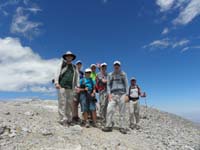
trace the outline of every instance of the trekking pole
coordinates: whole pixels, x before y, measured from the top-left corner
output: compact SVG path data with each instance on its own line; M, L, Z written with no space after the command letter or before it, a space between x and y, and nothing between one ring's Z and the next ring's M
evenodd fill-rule
M144 118L147 118L147 104L146 93L144 91L145 97L144 101L145 99L145 114Z

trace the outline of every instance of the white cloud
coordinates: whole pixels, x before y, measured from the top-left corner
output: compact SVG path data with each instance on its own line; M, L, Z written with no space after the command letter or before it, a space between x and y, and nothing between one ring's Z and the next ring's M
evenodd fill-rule
M35 36L40 34L40 30L39 27L43 24L40 22L35 22L30 19L32 16L30 15L34 15L41 11L42 11L38 6L37 4L33 3L29 0L8 0L5 2L0 2L0 13L1 13L6 17L11 15L14 14L12 20L10 28L10 32L13 33L17 34L21 34L25 37L31 39ZM10 9L9 10L10 6L12 6L15 8ZM15 10L16 8L16 12Z
M161 12L169 10L173 5L175 0L157 0L156 3L160 8L160 10Z
M4 10L7 6L14 5L18 4L19 2L15 0L9 0L3 3L0 3L0 12L3 13L4 16L8 16L9 13L8 12Z
M169 33L169 29L168 28L164 28L162 32L162 35L168 34Z
M170 42L168 38L167 38L160 40L156 40L147 45L146 45L142 48L149 48L147 47L154 48L165 48L169 46L170 44Z
M186 39L183 39L178 41L169 39L170 38L164 38L166 39L156 40L154 41L149 44L144 46L143 48L147 48L156 49L156 48L160 49L169 48L173 48L182 47L188 44L190 41Z
M14 6L21 5L26 6L26 7L30 5L30 0L8 0L5 2L0 2L0 14L1 12L5 15L3 16L9 16L7 15L10 14L14 13L10 11L9 12L8 14L8 10L7 12L6 9L10 6ZM36 4L32 4L32 6L37 7L37 5Z
M189 50L190 47L186 47L181 50L182 53L188 50Z
M11 26L11 29L10 29L12 33L19 33L24 35L25 37L32 38L32 36L38 35L39 33L39 28L42 24L43 23L37 22L33 22L29 20L29 14L24 14L24 11L27 10L31 11L32 12L36 13L41 10L37 8L31 8L25 9L21 7L18 7L16 11L16 13L13 18Z
M0 3L0 9L4 8L10 5L15 5L19 3L19 1L13 0L7 0L6 2L2 3Z
M183 46L189 43L190 41L186 39L182 39L184 40L181 40L172 44L173 49L174 48L178 47Z
M2 12L4 16L8 16L9 14L7 11L3 10L2 11Z
M183 25L187 24L193 20L193 19L199 15L200 15L200 0L191 0L191 1L184 10L180 12L180 13L176 19L174 19L173 23L175 24L179 24Z
M31 7L33 8L24 8L24 10L27 10L35 14L40 11L43 11L41 9L36 7Z
M31 0L23 0L23 3L26 5L28 5L30 1Z
M156 0L156 4L160 7L160 11L163 12L171 12L175 10L178 10L178 16L172 21L174 25L185 25L189 23L195 18L200 15L200 0Z
M53 78L58 66L59 60L57 59L53 59L45 60L43 59L29 47L24 46L20 43L19 39L8 37L4 39L0 38L0 72L0 91L36 91L34 92L39 91L43 92L52 91L52 88L49 87L52 79Z
M55 90L56 89L52 87L42 86L32 86L29 90L33 92L40 92L44 93L48 92L49 93L53 93Z
M181 51L182 53L191 49L200 49L200 45L196 46L189 46L191 47L187 46L189 47L184 47Z

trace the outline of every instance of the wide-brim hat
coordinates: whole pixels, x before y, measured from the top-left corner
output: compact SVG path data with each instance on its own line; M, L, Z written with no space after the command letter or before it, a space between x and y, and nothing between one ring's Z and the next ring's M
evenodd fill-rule
M71 60L75 60L76 59L76 55L74 55L71 51L67 51L63 56L63 59L67 59L64 57L68 56L72 56L74 58Z

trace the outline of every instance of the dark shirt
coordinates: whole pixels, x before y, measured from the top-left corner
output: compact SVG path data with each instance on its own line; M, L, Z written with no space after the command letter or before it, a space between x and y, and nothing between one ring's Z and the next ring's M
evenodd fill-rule
M79 74L80 79L82 79L84 76L84 74L80 69Z
M67 70L63 73L60 83L61 87L68 89L72 89L72 84L73 80L74 70L72 64L69 64Z

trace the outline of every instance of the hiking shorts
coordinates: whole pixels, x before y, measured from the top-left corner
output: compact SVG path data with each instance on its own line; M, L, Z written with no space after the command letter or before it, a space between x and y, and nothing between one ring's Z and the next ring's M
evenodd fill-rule
M91 101L88 103L86 97L87 99L86 94L82 93L80 95L81 112L96 111L96 103Z

